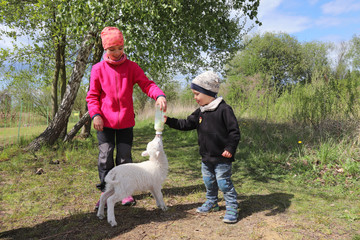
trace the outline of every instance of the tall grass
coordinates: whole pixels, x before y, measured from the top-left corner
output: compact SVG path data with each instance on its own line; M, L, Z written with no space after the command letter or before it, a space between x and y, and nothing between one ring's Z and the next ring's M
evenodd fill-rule
M183 118L187 117L190 114L198 107L195 101L194 101L190 103L184 103L180 101L176 101L178 102L169 102L167 108L166 114L167 116ZM155 110L154 103L152 102L148 102L144 108L140 113L136 115L136 119L140 121L145 120L153 120L154 118Z
M225 94L226 101L233 106L236 114L240 120L240 126L242 134L242 140L239 147L240 158L247 160L247 170L249 174L261 179L278 178L290 176L312 185L342 186L359 188L360 174L360 130L359 126L360 108L360 79L352 76L342 80L331 79L328 81L321 76L314 77L312 84L298 84L284 90L280 93L274 88L267 88L264 80L261 75L245 78L241 76L229 80L222 89Z
M269 88L266 80L260 74L252 77L248 77L238 76L238 78L232 78L226 83L222 89L226 100L233 106L238 116L244 118L249 118L281 123L290 122L316 127L328 121L343 121L358 120L360 116L360 77L352 76L346 79L338 80L332 78L329 82L320 75L313 79L311 84L297 84L282 90L281 92L276 88Z
M297 122L293 118L297 111L296 103L300 100L296 97L290 98L289 93L285 93L283 97L268 107L272 110L277 108L278 120L270 113L268 120L261 120L261 117L255 118L244 117L237 112L242 138L238 147L234 168L245 171L246 175L256 180L267 181L271 179L282 180L290 178L312 186L323 186L356 189L360 190L360 160L359 129L357 120L335 120L325 119L314 125L309 122ZM194 111L197 106L178 103L169 103L167 115L185 118ZM142 122L148 125L151 134L154 115L153 105L149 104L137 118ZM177 134L180 143L190 137L189 133ZM310 94L304 87L293 94ZM284 111L293 105L293 111ZM196 138L196 133L192 133L191 139ZM260 109L256 109L251 115L255 115ZM242 114L248 116L249 111ZM193 143L196 149L196 139Z

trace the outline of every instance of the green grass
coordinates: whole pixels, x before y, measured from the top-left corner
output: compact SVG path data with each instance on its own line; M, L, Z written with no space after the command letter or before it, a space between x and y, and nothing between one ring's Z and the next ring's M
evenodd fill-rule
M94 205L98 199L99 193L95 186L98 182L97 163L97 142L95 133L88 139L76 139L70 143L59 143L50 147L44 147L36 153L23 152L22 148L31 140L24 140L21 146L15 145L4 148L0 155L1 208L0 231L0 238L9 239L39 239L43 238L56 239L111 239L134 229L134 224L139 227L159 219L185 231L190 227L182 223L183 219L192 218L192 215L183 215L183 211L195 208L205 200L204 189L201 174L196 131L184 132L173 130L166 127L163 134L164 148L169 160L169 175L163 187L165 200L170 207L167 215L160 215L155 208L154 200L146 193L137 194L138 206L127 211L120 209L122 218L129 219L119 228L107 228L106 221L98 221L93 211ZM233 181L239 194L240 214L240 224L260 213L269 218L284 213L291 225L282 228L278 227L276 231L296 239L310 238L323 239L360 239L360 206L358 201L360 194L359 147L354 140L345 134L341 137L329 135L326 139L310 129L283 124L267 123L243 118L239 123L242 135L233 169ZM146 160L140 155L154 135L153 121L146 120L137 123L134 132L133 158L135 162ZM45 172L40 175L35 173L41 167ZM254 232L251 239L262 237ZM221 231L229 232L229 229L221 229ZM266 222L258 226L266 226ZM97 229L105 229L103 233Z
M25 140L23 139L30 139L34 137L38 134L45 130L47 126L43 125L43 126L23 127L20 128L20 132L18 127L6 128L4 128L0 129L0 146L12 145L18 143L18 140L23 141Z
M3 147L12 145L17 144L24 144L28 141L36 137L47 128L47 125L39 125L35 126L31 126L23 127L25 126L20 127L20 130L18 127L4 128L0 128L0 148ZM68 124L68 129L71 129L75 124L74 122Z

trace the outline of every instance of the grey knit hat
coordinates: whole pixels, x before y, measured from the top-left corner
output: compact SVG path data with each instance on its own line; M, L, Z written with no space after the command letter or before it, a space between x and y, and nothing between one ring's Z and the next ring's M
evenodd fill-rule
M216 97L219 90L220 84L220 79L218 75L214 72L212 71L207 71L199 75L192 81L191 85L191 89L195 90L204 94L214 97Z

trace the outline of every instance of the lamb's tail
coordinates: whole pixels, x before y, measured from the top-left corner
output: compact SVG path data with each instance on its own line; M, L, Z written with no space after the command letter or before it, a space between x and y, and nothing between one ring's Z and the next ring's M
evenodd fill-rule
M119 182L115 180L115 171L109 171L105 178L105 183L106 181L107 185L109 184L113 185L111 184L115 184Z

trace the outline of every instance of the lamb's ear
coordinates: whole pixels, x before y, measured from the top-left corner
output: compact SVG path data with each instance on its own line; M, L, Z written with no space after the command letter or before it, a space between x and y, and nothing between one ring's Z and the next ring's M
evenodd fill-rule
M149 154L147 151L143 151L141 155L141 156L145 157L150 155Z
M156 151L155 155L157 156L155 157L159 157L160 153L160 151Z

